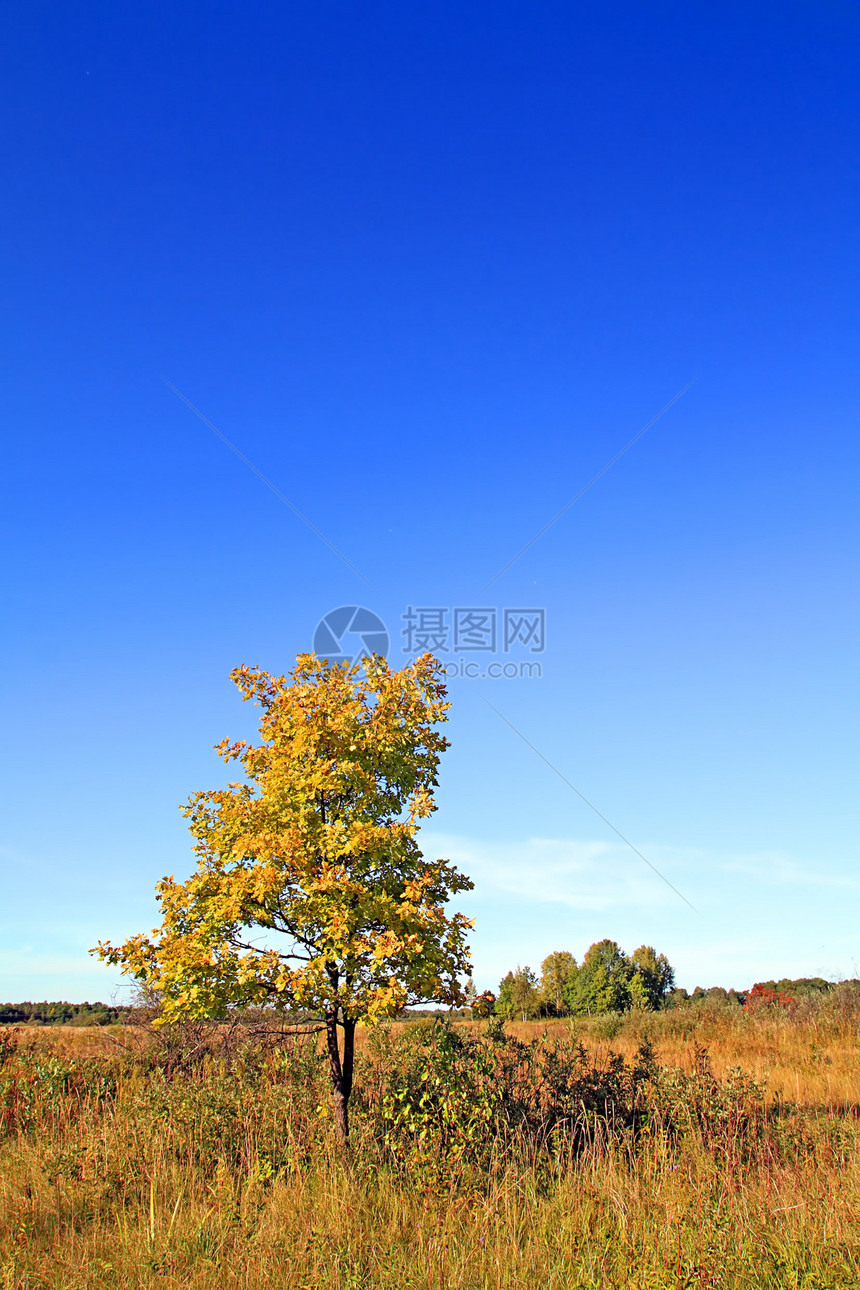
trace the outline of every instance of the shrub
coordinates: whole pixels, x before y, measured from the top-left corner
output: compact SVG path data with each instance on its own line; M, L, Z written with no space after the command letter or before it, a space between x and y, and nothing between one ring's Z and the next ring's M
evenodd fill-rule
M391 1161L451 1179L476 1168L486 1169L512 1155L559 1157L631 1129L645 1105L644 1089L657 1070L649 1045L644 1045L632 1066L615 1053L599 1063L575 1040L548 1042L545 1036L526 1043L506 1033L503 1023L491 1022L482 1036L466 1035L445 1025L415 1027L397 1043L396 1056L387 1073L381 1100L381 1138Z
M746 997L744 1008L744 1013L757 1012L764 1008L771 1010L778 1009L793 1012L797 1007L797 1001L790 995L761 984L755 984Z

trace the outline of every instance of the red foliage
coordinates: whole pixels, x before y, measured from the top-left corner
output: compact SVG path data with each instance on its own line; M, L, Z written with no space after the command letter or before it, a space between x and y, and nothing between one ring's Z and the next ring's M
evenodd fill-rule
M790 1011L796 1010L797 1001L790 995L760 984L755 984L746 997L744 1012L754 1011L758 1008L768 1005L780 1007Z

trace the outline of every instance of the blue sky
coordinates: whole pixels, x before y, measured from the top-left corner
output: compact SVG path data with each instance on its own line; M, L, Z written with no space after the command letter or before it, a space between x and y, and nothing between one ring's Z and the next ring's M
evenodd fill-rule
M286 671L329 609L363 604L384 619L398 660L407 607L545 610L545 650L491 656L541 662L539 679L452 679L450 737L435 816L423 842L473 874L475 980L489 987L510 967L608 936L666 951L685 987L793 975L859 976L857 828L857 588L858 10L847 4L615 4L190 4L31 4L7 13L2 57L4 312L2 403L4 580L0 998L107 998L121 982L87 947L154 925L154 881L192 866L180 802L225 778L211 745L254 728L227 674L240 662ZM174 384L363 575L363 582L163 382ZM691 380L695 383L490 587L493 576ZM558 777L565 776L695 907L695 913Z

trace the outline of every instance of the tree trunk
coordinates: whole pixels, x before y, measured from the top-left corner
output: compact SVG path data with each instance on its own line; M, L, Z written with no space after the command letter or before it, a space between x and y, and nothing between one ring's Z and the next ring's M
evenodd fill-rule
M335 1131L338 1144L343 1148L348 1147L349 1137L348 1100L341 1091L335 1089L334 1094Z
M348 1105L353 1083L355 1021L345 1018L341 1024L344 1034L342 1056L340 1050L337 1015L337 1011L327 1014L326 1019L327 1042L335 1115L335 1126L338 1143L345 1148L348 1144L349 1132Z

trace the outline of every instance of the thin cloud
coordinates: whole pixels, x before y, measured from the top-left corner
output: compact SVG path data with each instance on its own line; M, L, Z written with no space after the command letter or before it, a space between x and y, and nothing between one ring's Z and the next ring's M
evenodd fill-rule
M597 911L626 906L666 907L672 903L672 893L657 881L644 874L625 848L603 841L530 838L514 843L489 843L457 835L425 831L420 840L425 853L450 858L475 881L478 894L496 891L536 904L554 904L582 910Z
M860 890L860 879L850 877L811 867L781 853L774 852L746 855L724 860L719 866L724 873L742 874L760 881L785 886L798 886Z
M422 834L421 847L426 853L450 858L475 881L478 896L502 892L534 905L560 905L585 911L632 908L665 909L673 903L671 893L639 867L624 847L609 841L533 837L511 842L493 843L467 836L426 830ZM699 888L699 900L706 904L723 903L728 885L735 888L740 877L756 888L841 890L860 891L860 881L777 852L762 852L730 854L702 849L651 845L647 847L663 867L687 886Z

